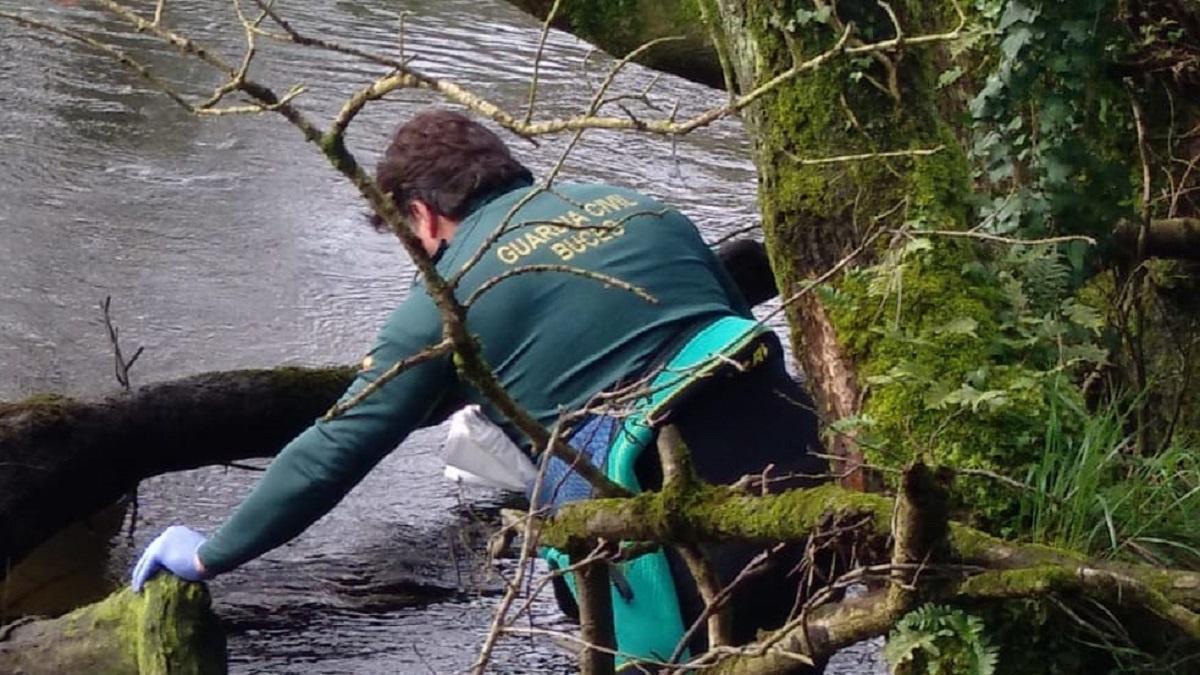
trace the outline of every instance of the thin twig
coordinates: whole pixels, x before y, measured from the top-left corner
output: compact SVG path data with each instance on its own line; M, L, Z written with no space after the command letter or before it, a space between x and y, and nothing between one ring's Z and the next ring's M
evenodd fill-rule
M905 233L908 237L934 236L970 238L1012 245L1051 245L1075 242L1082 242L1095 247L1098 243L1094 238L1082 235L1067 235L1034 239L1013 238L972 230L912 230Z
M144 351L144 347L139 346L131 358L125 359L122 352L119 340L119 329L113 324L110 311L111 301L111 296L106 296L104 300L100 302L102 317L114 354L114 375L118 382L126 393L131 393L131 387L129 377L129 371Z
M507 612L517 597L528 565L537 546L536 523L534 516L543 506L539 502L540 487L550 462L541 461L530 500L530 507L525 526L515 582L508 585L503 597L497 606L487 635L480 649L479 655L471 670L474 675L482 675L485 671L493 650L500 636ZM558 439L562 428L561 424L555 424L550 434L550 444L553 445Z
M391 366L376 379L368 384L353 396L343 402L339 402L330 408L321 419L326 422L333 420L360 403L384 386L393 379L412 367L433 359L442 357L453 351L453 342L447 338L409 357L402 359Z
M761 229L761 223L756 222L750 225L744 226L731 231L719 237L708 244L710 248L717 247L726 242L748 233Z
M1152 175L1150 165L1150 153L1144 116L1140 105L1131 92L1130 99L1136 127L1139 156L1142 169L1142 186L1143 216L1136 242L1135 268L1131 273L1128 282L1130 286L1135 325L1132 346L1132 362L1137 392L1145 392L1148 385L1144 345L1145 325L1145 314L1142 297L1147 276L1145 262L1152 216ZM1144 455L1149 452L1149 416L1144 399L1135 407L1137 448L1139 454Z
M642 288L610 275L567 265L553 264L532 264L515 267L488 279L472 292L463 303L464 307L471 307L485 293L507 279L531 273L553 272L570 274L590 279L598 282L605 286L630 292L649 304L658 304L658 300Z
M760 323L765 323L776 316L809 292L823 284L842 270L872 245L877 238L882 234L884 230L878 230L869 236L858 246L823 273L817 277L807 281L795 292L781 302L780 306L764 317Z
M555 0L544 21L533 63L533 70L530 82L527 108L523 123L530 124L534 113L538 87L541 62L545 45L554 19L558 12L562 0Z
M789 151L784 152L801 166L821 165L862 161L871 159L905 157L921 157L933 155L943 150L945 146L939 145L932 148L914 149L852 154L819 158L803 158Z

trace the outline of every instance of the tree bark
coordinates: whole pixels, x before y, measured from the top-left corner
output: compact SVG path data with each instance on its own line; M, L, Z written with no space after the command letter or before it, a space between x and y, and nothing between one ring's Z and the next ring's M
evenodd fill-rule
M90 673L108 675L223 675L226 671L226 650L224 633L210 607L210 599L205 585L183 582L169 575L161 575L148 583L139 595L126 588L97 603L84 607L57 619L24 621L0 628L0 672L27 675L60 675L64 673Z
M890 574L890 586L862 597L816 607L805 621L797 621L765 651L752 650L720 666L717 673L786 673L797 664L792 654L802 654L819 663L850 644L887 633L895 622L918 602L998 602L1019 598L1038 598L1054 593L1099 602L1119 615L1151 621L1158 633L1200 648L1200 573L1105 561L1091 561L1075 553L1037 545L1012 544L947 519L945 481L917 464L905 473L897 503L882 495L857 492L831 485L760 496L746 494L730 487L693 485L684 496L665 491L626 498L568 504L539 528L542 545L586 549L601 540L696 544L736 541L768 545L783 541L800 541L825 528L857 543L852 557L863 569L874 568Z
M0 574L59 529L118 500L144 478L168 472L256 457L270 457L332 405L354 377L353 368L308 369L285 367L272 370L253 370L212 373L142 387L129 396L115 396L99 401L81 401L59 396L37 396L18 403L0 403L0 539Z
M632 3L611 3L588 0L564 0L552 25L588 41L605 51L619 58L654 39L676 35L682 39L658 45L639 56L636 61L648 67L716 88L725 87L721 67L707 31L697 12L695 0L637 0ZM555 0L509 0L510 4L544 21Z
M875 229L915 218L935 219L946 227L961 226L968 213L964 199L970 174L955 137L938 112L930 76L931 50L912 49L899 55L883 55L856 67L849 58L836 59L817 70L793 79L745 111L744 120L753 140L764 233L782 298L796 298L786 306L794 347L824 418L830 422L860 414L864 398L856 362L819 296L805 290L811 279L821 276L857 251ZM797 23L789 14L786 3L746 3L735 0L706 0L739 92L747 93L788 69L798 58L809 58L833 45L838 33L823 22ZM838 20L855 26L850 40L876 41L895 37L888 17L877 2L835 4ZM891 2L907 34L949 30L955 23L947 3ZM849 162L813 163L804 160L942 146L944 150L932 155L895 160L880 158ZM863 457L852 437L841 435L830 446L831 453L844 457L843 470L856 469ZM845 482L860 489L866 484L862 473L854 470ZM863 79L855 83L850 76L852 68L862 68Z
M1145 252L1147 256L1174 259L1200 260L1200 218L1170 218L1151 220L1146 233ZM1114 237L1117 243L1124 251L1128 251L1128 257L1134 257L1141 228L1141 223L1129 221L1122 221L1115 230Z
M643 493L631 498L593 500L566 505L540 529L540 543L557 548L590 549L600 539L608 541L649 541L696 544L718 541L769 545L784 541L802 541L825 522L860 522L866 534L861 559L879 558L888 547L880 545L893 535L894 501L888 497L827 485L762 496L752 495L724 486L697 486L684 496L661 493ZM1107 561L1091 561L1076 553L1045 546L1008 542L951 520L946 538L946 560L998 570L1062 567L1084 574L1086 570L1096 570L1132 579L1190 611L1200 612L1200 572L1173 570ZM922 541L938 535L927 532L918 536Z
M610 675L614 672L615 660L612 651L616 645L612 611L608 565L607 561L601 560L583 566L574 573L577 586L581 637L585 644L579 658L581 675Z

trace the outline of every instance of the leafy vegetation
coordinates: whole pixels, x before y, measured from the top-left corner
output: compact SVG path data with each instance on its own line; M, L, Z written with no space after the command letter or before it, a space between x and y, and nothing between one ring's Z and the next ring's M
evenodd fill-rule
M1134 188L1132 166L1136 161L1129 101L1121 82L1110 75L1111 66L1129 47L1116 17L1117 4L1108 0L1072 0L1048 2L982 0L978 3L986 26L993 32L997 60L984 85L969 104L974 135L973 154L979 160L978 178L989 188L979 213L987 231L1038 236L1051 232L1105 234L1119 218L1132 214Z
M1080 396L1068 383L1107 362L1102 339L1103 320L1099 313L1071 296L1070 269L1059 249L1050 246L984 247L974 243L947 243L916 235L907 245L887 254L879 264L853 271L837 290L827 290L825 299L867 363L863 373L872 398L863 416L838 422L836 430L857 432L871 462L890 467L904 466L917 453L939 464L1021 476L1041 458L1045 416L1065 398L1073 398L1059 422L1068 432L1083 425L1087 414ZM958 483L958 505L979 520L1010 530L1016 523L1012 488L987 478L966 477Z
M896 625L889 637L883 653L896 675L992 675L997 671L998 651L988 640L982 620L959 609L938 605L926 604L903 617Z
M1060 546L1100 556L1130 558L1177 567L1200 567L1200 528L1195 521L1200 509L1200 456L1193 448L1174 445L1153 456L1142 457L1130 452L1133 443L1129 430L1130 405L1113 404L1089 416L1084 411L1052 409L1048 420L1043 457L1031 468L1027 482L1034 489L1021 494L1020 519L1024 530L1034 541ZM1071 435L1060 425L1061 416L1085 420L1083 427Z

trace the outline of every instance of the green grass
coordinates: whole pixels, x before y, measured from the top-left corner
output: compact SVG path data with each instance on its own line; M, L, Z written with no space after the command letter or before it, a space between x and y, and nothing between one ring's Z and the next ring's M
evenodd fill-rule
M1064 401L1051 410L1047 425L1043 455L1027 476L1027 483L1035 489L1020 495L1020 522L1025 535L1037 542L1069 548L1095 556L1135 560L1161 565L1200 569L1200 452L1195 448L1170 445L1151 457L1135 456L1129 430L1132 403L1115 403L1090 414ZM1068 430L1065 420L1083 420Z

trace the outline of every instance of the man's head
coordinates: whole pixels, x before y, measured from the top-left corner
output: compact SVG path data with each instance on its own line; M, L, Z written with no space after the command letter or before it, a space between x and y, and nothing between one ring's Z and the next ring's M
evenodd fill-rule
M520 178L531 178L530 172L512 156L508 148L494 133L460 113L442 109L432 109L418 114L398 129L376 168L376 179L384 191L388 193L431 255L452 235L457 225L467 214L477 199ZM378 214L371 214L370 221L377 231L386 232L390 229Z

